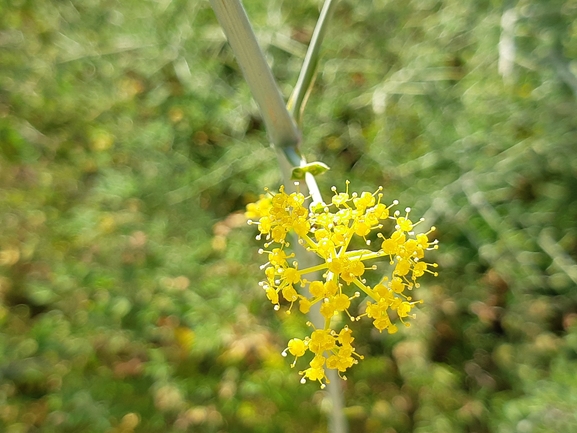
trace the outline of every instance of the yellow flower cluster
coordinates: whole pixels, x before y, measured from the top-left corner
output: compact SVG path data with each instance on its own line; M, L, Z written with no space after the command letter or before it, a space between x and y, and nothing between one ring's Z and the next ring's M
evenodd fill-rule
M406 208L403 216L398 210L391 215L389 210L399 202L394 201L388 206L380 202L383 196L381 187L374 193L365 192L348 194L348 181L346 192L337 193L336 186L332 188L334 194L330 204L320 203L313 204L310 209L305 206L306 197L300 192L286 193L283 186L276 195L268 191L258 202L249 204L246 213L250 224L257 224L260 232L256 239L265 238L265 248L258 251L268 256L268 261L263 267L266 277L260 284L276 310L280 310L280 304L283 299L292 307L296 301L302 313L307 313L313 304L320 303L320 312L325 319L324 329L314 329L309 337L291 339L282 355L289 353L295 357L293 364L308 351L314 354L308 368L300 372L303 384L307 379L320 382L322 388L327 382L326 369L335 369L343 379L343 373L362 358L353 347L352 331L346 326L338 332L331 328L331 319L343 312L354 322L364 316L368 316L379 331L397 332L397 327L391 319L396 317L407 326L406 318L413 317L411 311L417 302L405 293L420 285L416 281L426 273L438 274L432 270L437 264L424 262L425 251L437 248L437 240L430 242L428 236L435 228L421 234L415 234L414 227L424 220L413 223L409 218L410 208ZM287 254L287 233L295 232L299 243L322 259L322 264L300 270L293 253ZM383 277L378 284L371 287L363 277L367 270L374 270L377 266L365 267L365 261L388 256L391 267L390 276ZM380 248L376 251L369 249L348 249L354 237L361 237L368 247L371 243L367 238L375 230L380 241ZM350 313L351 300L366 295L363 314L355 316ZM388 220L393 222L394 230L388 238L379 231ZM308 280L307 275L322 272L322 280ZM351 285L357 289L350 295L345 293Z

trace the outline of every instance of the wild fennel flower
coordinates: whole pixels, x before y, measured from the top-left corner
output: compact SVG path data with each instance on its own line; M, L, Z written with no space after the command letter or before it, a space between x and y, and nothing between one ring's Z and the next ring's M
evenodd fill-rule
M264 248L258 251L269 259L262 267L265 277L260 283L275 310L279 310L281 302L288 302L288 314L297 302L301 313L307 313L312 305L319 303L321 313L325 320L324 329L317 329L309 322L312 332L303 339L292 338L283 352L283 357L290 353L294 358L292 366L309 351L313 356L307 369L300 371L301 382L318 381L323 389L328 381L325 369L337 370L340 377L346 380L345 371L364 357L354 350L352 332L348 325L339 330L332 328L332 318L344 313L354 322L365 316L373 320L373 325L381 332L395 333L399 329L393 322L397 319L406 326L411 326L406 320L414 317L412 310L417 303L407 292L419 287L418 279L427 273L438 275L433 269L437 264L424 261L426 251L437 249L437 240L430 241L428 235L435 231L434 227L425 233L415 234L414 228L425 220L414 222L410 219L410 207L403 211L395 210L391 215L391 208L398 205L396 199L389 205L382 203L382 186L374 193L366 192L349 194L347 180L345 192L340 192L334 187L330 203L315 203L309 208L305 207L306 197L298 191L287 194L282 185L276 194L269 191L256 202L248 205L246 214L250 224L258 225L259 234L256 239L264 240ZM287 236L291 231L295 233L299 243L322 259L322 264L302 269L293 254L286 251L289 246ZM372 287L364 277L366 272L377 270L376 265L366 267L365 262L382 257L389 258L390 272ZM377 249L349 249L354 237L361 237L368 248L372 245L368 237L374 231L381 242ZM357 315L351 314L351 301L362 296L366 298L364 313ZM387 236L381 232L387 221L392 221L393 231ZM321 280L308 280L306 275L323 271Z

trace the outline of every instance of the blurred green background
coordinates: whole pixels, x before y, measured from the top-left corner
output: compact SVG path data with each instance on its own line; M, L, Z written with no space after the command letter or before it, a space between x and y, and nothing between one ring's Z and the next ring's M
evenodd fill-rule
M241 211L264 190L281 183L274 153L269 147L256 107L207 1L195 0L7 0L0 3L0 431L9 433L128 432L326 432L327 396L314 384L300 385L298 373L280 354L288 339L306 332L303 318L274 312L257 283L261 279L254 227L246 227ZM373 190L383 184L387 202L397 199L438 228L440 277L425 280L417 295L425 301L411 327L393 336L381 335L362 321L355 331L358 351L367 357L351 370L344 389L351 432L420 433L500 433L575 432L577 421L577 0L413 0L340 1L326 41L318 78L304 117L304 154L333 168L318 181L324 193L350 179L352 190ZM244 2L285 96L289 96L320 8L319 0L253 0Z

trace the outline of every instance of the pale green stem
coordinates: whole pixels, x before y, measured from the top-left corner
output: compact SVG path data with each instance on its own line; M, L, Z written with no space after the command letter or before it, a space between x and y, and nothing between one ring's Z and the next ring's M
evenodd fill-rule
M348 433L348 425L343 411L344 405L344 400L341 379L339 378L337 370L328 369L326 373L330 382L327 386L326 389L330 397L329 428L329 432L334 433ZM305 249L305 247L299 244L296 236L293 236L293 248L300 266L304 268L311 268L318 265L319 258ZM330 325L330 320L325 320L320 311L320 302L310 307L309 315L311 321L317 329L327 329ZM307 195L306 188L307 186L312 197L313 201L318 202L322 202L322 198L316 186L316 182L311 183L316 189L315 195L308 180L309 176L314 181L314 176L307 173L307 183L306 187L300 187L301 193ZM292 170L283 153L278 151L279 161L284 178L287 182L290 178ZM309 276L312 280L320 280L320 272L317 271ZM287 184L287 188L292 184ZM312 295L307 293L309 297Z
M299 126L301 123L301 118L316 75L320 54L320 48L326 32L330 18L337 4L336 0L325 0L324 4L314 30L297 82L287 105L290 112Z
M239 0L210 0L211 5L236 57L246 81L250 88L252 94L258 105L271 142L279 148L289 147L298 152L298 145L300 141L300 134L293 119L287 110L284 102L275 80L257 41L253 30L243 7Z
M275 80L257 41L253 30L240 0L210 0L211 5L235 55L244 77L259 108L271 143L283 152L286 158L293 167L306 164L306 160L301 156L299 148L301 136L293 118L287 109ZM314 202L322 201L314 176L307 173L305 177L305 182L308 186ZM290 180L290 175L284 179Z
M244 76L259 107L270 140L277 149L277 154L287 189L291 188L290 180L293 167L307 164L299 152L300 134L293 118L287 109L271 71L261 50L240 0L209 0L236 57ZM329 416L329 428L332 433L346 433L348 430L343 410L344 404L340 380L336 370L329 370L327 374L330 381L327 388L332 405ZM310 194L314 202L323 202L313 174L305 173L305 184L299 190L306 196ZM300 264L306 268L315 266L317 258L295 242L294 249ZM324 328L324 319L317 308L311 310L311 320L317 328Z

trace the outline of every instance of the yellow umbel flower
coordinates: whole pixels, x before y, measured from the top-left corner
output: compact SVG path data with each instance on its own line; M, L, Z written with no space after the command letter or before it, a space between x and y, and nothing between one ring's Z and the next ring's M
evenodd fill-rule
M348 193L348 181L346 191L338 193L335 186L330 204L317 203L309 210L305 205L306 197L299 191L287 195L282 185L276 195L269 191L256 202L247 206L248 223L258 225L258 240L265 238L264 248L258 251L267 255L269 261L262 266L266 277L260 284L276 310L286 301L289 305L288 313L297 300L301 313L307 313L314 304L320 303L320 311L325 320L325 329L315 329L304 339L292 338L283 352L284 357L288 352L295 357L292 366L309 351L313 356L308 368L300 372L302 383L307 380L318 381L323 388L327 382L326 369L335 369L344 380L344 372L363 358L354 350L352 332L347 325L338 331L331 328L332 319L344 312L354 322L365 316L373 320L373 325L381 332L395 333L398 329L393 320L397 319L407 327L407 319L414 317L412 310L417 303L406 292L419 287L417 280L427 273L438 275L430 268L436 268L437 264L424 261L426 251L438 249L437 240L428 240L435 227L424 233L415 234L414 229L423 219L413 222L410 218L410 208L406 208L403 214L396 209L391 216L390 209L399 203L395 200L389 205L382 203L382 186L376 192ZM284 250L289 246L286 235L293 231L299 243L309 251L318 255L324 262L313 267L300 269L293 253L289 254ZM389 275L382 277L380 282L371 287L364 278L367 271L376 271L376 266L367 267L364 262L386 256L390 263ZM363 295L367 298L365 311L355 317L350 311L352 301ZM349 248L354 237L363 238L367 249L354 250ZM371 243L367 238L373 231L381 240L379 249L369 249ZM323 271L322 280L307 280L307 274ZM390 219L393 230L388 236L381 231Z

